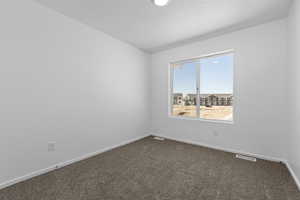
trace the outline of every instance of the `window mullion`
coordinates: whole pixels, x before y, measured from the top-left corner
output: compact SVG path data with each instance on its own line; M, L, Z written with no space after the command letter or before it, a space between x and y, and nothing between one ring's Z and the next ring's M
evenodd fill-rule
M201 66L200 62L199 60L199 62L196 66L197 70L196 68L196 89L197 87L196 92L197 92L196 97L196 104L197 118L200 118L200 64Z

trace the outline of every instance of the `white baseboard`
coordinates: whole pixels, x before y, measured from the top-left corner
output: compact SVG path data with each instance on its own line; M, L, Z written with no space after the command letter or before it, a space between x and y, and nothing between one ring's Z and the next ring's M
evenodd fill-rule
M293 170L288 161L284 159L267 156L258 154L250 153L232 149L220 147L212 145L205 144L200 142L196 142L187 140L179 139L174 137L164 136L165 135L151 133L152 136L156 136L172 140L189 144L205 147L213 149L227 152L237 154L247 155L253 157L260 158L258 159L266 160L274 162L280 162L286 165L286 166L294 180L300 192L300 181Z
M152 134L147 134L135 138L110 147L107 147L98 151L90 153L74 159L51 166L47 168L36 171L23 176L5 182L0 184L0 190L4 188L15 184L32 178L49 172L77 162L81 161L113 149L119 147L123 146L144 138L150 136L150 135L155 136L161 137L172 140L189 144L201 146L209 148L223 151L231 153L247 155L250 156L265 160L267 160L275 162L281 162L285 164L292 176L300 192L300 181L293 170L287 160L267 156L256 154L239 151L237 150L224 148L212 145L205 144L200 142L196 142L187 140L180 139L173 137L166 136L158 134L150 133Z
M149 136L151 134L147 134L128 140L116 145L104 148L98 151L86 154L80 157L74 158L74 159L59 163L51 166L47 168L36 171L25 175L21 177L16 178L5 182L4 183L0 183L0 190L7 187L15 184L32 178L49 172L63 167L89 158L105 152L131 143Z
M288 161L284 162L284 163L288 169L296 184L300 192L300 181L296 174L292 168Z
M266 160L274 162L285 162L285 159L278 158L274 157L268 156L252 153L242 151L234 149L219 147L221 146L216 146L203 143L199 142L192 141L183 139L178 139L178 138L161 135L162 134L151 133L152 136L156 136L161 137L172 140L189 144L205 147L213 149L222 151L236 154L240 154L249 156L258 158L259 159Z

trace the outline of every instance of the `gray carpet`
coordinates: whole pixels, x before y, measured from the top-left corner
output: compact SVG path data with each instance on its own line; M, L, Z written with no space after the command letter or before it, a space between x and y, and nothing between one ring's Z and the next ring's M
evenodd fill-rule
M150 137L144 139L63 168L4 189L0 191L0 200L105 200L226 200L300 200L300 194L286 167L282 164L259 160L255 163L234 158L233 154L201 147L168 140L158 142Z

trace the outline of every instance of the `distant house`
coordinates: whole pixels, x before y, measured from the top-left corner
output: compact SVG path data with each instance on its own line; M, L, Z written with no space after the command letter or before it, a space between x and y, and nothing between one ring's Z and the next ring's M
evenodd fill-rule
M183 103L183 94L181 93L176 93L174 94L173 95L173 105L182 105Z
M233 95L231 94L201 94L200 97L200 105L203 106L232 106L233 102ZM185 106L192 105L196 105L197 103L197 95L195 94L190 94L184 95L181 93L177 93L173 94L173 104L176 105L187 105Z
M209 105L212 106L232 106L233 102L233 95L231 94L201 94L200 97L200 105L205 106Z

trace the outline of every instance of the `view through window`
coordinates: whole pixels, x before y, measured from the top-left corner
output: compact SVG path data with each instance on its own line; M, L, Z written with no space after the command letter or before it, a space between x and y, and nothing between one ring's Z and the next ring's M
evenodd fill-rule
M228 53L224 54L221 54L194 59L173 63L171 65L171 112L172 116L197 118L202 119L212 120L233 121L233 102L234 98L233 91L233 77L234 53Z

